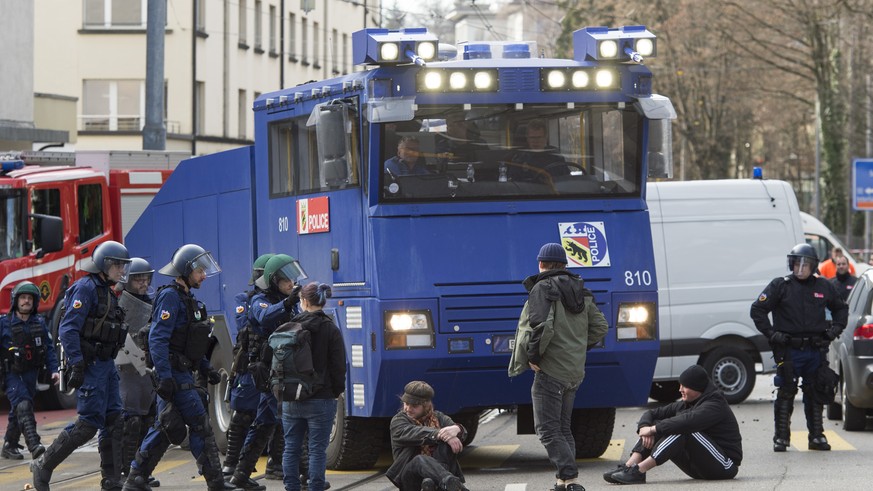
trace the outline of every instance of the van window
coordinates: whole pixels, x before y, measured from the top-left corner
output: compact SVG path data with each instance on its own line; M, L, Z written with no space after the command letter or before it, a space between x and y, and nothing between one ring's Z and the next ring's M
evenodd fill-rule
M103 217L102 194L102 186L99 184L78 185L79 244L82 244L98 236L103 234Z
M832 243L826 238L812 234L806 234L805 237L806 242L814 248L820 261L823 261L830 258L830 252L833 247Z

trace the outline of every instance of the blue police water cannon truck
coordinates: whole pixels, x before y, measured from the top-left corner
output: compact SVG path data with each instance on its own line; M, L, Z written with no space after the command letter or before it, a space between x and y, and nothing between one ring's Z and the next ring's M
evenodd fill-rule
M533 43L465 43L450 51L425 29L364 29L353 34L353 61L364 70L267 94L254 101L255 145L187 160L180 165L127 236L131 254L156 262L165 261L179 244L195 241L211 251L223 268L218 282L206 282L198 294L214 315L216 345L211 354L213 366L227 372L232 363L234 296L247 287L252 259L265 252L287 253L298 259L312 279L334 285L327 309L343 332L348 356L348 379L328 453L331 469L356 469L373 467L403 386L410 380L425 380L436 389L436 406L466 425L471 440L484 409L516 408L519 433L533 433L529 373L510 380L507 368L518 318L527 295L520 281L537 271L536 253L544 242L562 243L571 272L581 274L610 325L606 340L588 352L587 374L577 397L572 423L579 457L597 457L608 448L617 407L645 404L658 354L657 290L650 222L645 199L646 178L671 175L670 120L676 117L669 99L652 93L652 73L641 61L657 53L655 36L641 25L620 28L590 27L574 32L574 59L539 58ZM213 388L210 411L219 439L229 420L222 383Z

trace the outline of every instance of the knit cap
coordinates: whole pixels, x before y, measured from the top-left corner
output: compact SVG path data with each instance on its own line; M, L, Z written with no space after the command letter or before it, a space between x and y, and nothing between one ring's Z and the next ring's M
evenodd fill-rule
M546 243L541 248L537 257L537 260L541 262L550 262L567 264L566 254L561 244L555 243Z

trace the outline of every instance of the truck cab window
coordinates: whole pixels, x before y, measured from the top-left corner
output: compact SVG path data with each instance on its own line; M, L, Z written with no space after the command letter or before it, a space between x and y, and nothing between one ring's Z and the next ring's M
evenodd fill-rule
M25 253L24 249L26 230L23 226L25 222L25 213L23 196L24 190L20 189L0 189L0 260L22 257Z
M102 186L99 184L86 184L78 186L79 243L82 244L102 234L103 230Z
M60 189L56 188L38 188L32 190L31 197L32 213L59 217L63 219L61 212L61 196ZM31 234L34 240L33 251L39 250L42 246L38 243L39 239L35 234Z

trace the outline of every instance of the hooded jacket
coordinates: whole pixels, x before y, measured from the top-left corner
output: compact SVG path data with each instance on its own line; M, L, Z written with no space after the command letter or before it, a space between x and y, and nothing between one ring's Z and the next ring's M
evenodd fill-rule
M522 311L517 328L514 347L509 366L509 377L523 373L528 367L529 362L538 365L546 374L563 382L573 384L580 383L584 379L587 348L604 339L608 329L606 319L596 306L592 292L585 287L582 278L563 269L546 271L529 277L522 282L530 295Z
M660 439L667 435L701 433L720 446L724 453L739 466L743 458L742 439L737 421L723 394L710 380L707 387L699 398L689 403L680 400L668 405L647 410L638 423L638 430L643 427L656 425L656 438Z

